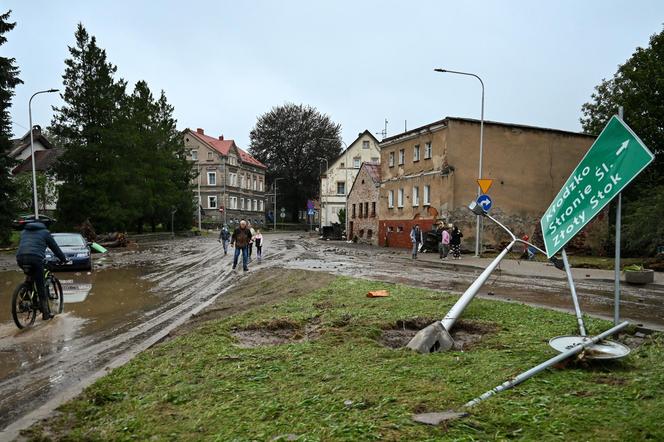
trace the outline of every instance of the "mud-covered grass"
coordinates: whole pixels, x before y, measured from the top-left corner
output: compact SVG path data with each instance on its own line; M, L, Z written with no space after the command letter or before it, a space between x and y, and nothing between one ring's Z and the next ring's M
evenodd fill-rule
M147 351L91 386L81 396L61 407L59 415L30 429L28 437L76 440L268 440L291 435L299 440L496 440L664 440L662 421L664 373L664 340L660 334L647 338L625 361L610 363L578 363L549 370L510 391L498 394L470 411L470 416L437 428L412 422L412 413L458 409L461 405L512 376L555 355L546 343L551 336L575 333L575 320L571 315L515 304L475 299L463 315L468 324L483 324L489 331L467 351L419 355L404 349L391 349L380 343L382 333L395 324L404 325L441 316L456 299L437 292L347 278L339 278L312 293L222 319L213 319ZM315 323L317 338L242 349L233 333L239 330L302 330ZM605 321L586 319L591 334L610 327ZM371 289L389 289L391 297L371 299L364 296Z

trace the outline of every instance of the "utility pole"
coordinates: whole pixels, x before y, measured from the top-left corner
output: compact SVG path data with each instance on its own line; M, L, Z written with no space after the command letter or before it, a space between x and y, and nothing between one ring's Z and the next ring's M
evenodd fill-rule
M201 211L202 209L201 190L201 168L199 163L198 166L198 206L197 210L198 214L198 229L200 233L202 229Z
M276 233L276 229L277 207L277 181L284 178L275 178L274 183L274 203L273 224L273 229Z
M34 93L29 100L29 126L30 136L31 156L32 170L33 192L33 197L34 211L35 221L39 221L38 204L37 184L36 177L36 171L34 146L33 131L32 117L31 108L31 103L34 97L40 94L58 92L58 89L48 89L50 90L45 90Z

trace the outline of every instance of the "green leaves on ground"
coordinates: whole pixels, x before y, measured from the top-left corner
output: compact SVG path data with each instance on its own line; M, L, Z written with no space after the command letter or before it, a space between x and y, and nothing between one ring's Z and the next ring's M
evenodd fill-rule
M45 433L54 439L85 440L175 439L180 440L271 440L279 435L294 434L301 440L504 440L656 440L664 438L661 416L664 399L657 393L664 382L664 340L657 334L621 362L575 364L548 370L512 390L493 397L472 410L469 418L451 422L445 427L431 427L412 423L412 413L455 409L476 396L556 354L546 343L553 336L576 333L573 315L516 304L475 299L464 313L464 320L494 324L499 331L485 335L473 349L426 355L387 348L378 343L384 328L396 326L398 319L439 318L457 299L438 292L341 277L328 286L309 295L255 310L240 316L203 323L197 330L152 348L87 389L83 395L61 408L62 414L31 430L35 440ZM318 339L256 348L239 348L233 330L262 328L270 331L281 324L302 331L315 326ZM586 318L590 333L597 333L611 326L608 322ZM364 294L377 288L390 290L390 298L369 299Z

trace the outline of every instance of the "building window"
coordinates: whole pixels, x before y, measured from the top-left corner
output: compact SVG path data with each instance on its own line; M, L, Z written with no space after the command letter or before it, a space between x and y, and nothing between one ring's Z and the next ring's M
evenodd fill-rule
M356 204L352 204L352 218L356 218Z
M369 204L370 203L366 202L364 204L364 214L367 219L369 216Z
M388 166L390 167L394 167L395 163L395 152L389 152Z
M376 217L376 202L372 202L372 206L371 217Z
M238 204L237 197L230 197L230 209L236 209L238 208Z
M198 151L196 150L192 150L191 153L191 159L194 161L198 161Z
M212 209L216 209L217 207L217 196L208 196L208 208Z
M345 168L345 163L343 162L340 163L340 168L343 168L341 169Z
M258 202L255 198L253 201L253 209L254 211L258 211Z
M358 204L359 208L359 212L358 216L359 218L363 218L363 204L361 203Z
M359 169L361 165L361 158L359 157L353 159L353 166L355 169Z
M425 143L424 159L430 159L432 156L432 147L431 142L429 142Z
M420 145L415 145L413 151L413 162L416 162L420 160Z
M337 182L337 195L345 195L346 191L345 190L345 182Z
M259 210L260 212L264 212L264 202L263 200L259 200Z
M388 226L387 231L388 232L390 233L394 231L394 230L393 226Z
M229 159L229 164L234 166L238 164L237 163L236 157L232 156L229 156L228 161Z
M404 190L405 189L401 188L399 190L398 188L397 203L397 207L399 208L403 208L404 194Z
M398 232L403 232L404 228L403 230L403 226L397 226L397 232L400 233Z
M372 229L368 229L367 232L367 239L372 239L373 233Z
M244 198L240 198L240 210L244 210L245 208L245 200Z
M388 208L393 208L394 206L394 192L393 190L389 190L388 195Z
M207 161L213 161L213 154L212 152L208 152L207 159Z
M258 189L261 193L263 190L263 186L264 184L262 179L258 181Z
M369 141L367 140L363 140L362 145L363 149L369 149Z
M257 177L254 177L253 182L253 189L255 192L258 188L258 182L256 178Z
M412 190L412 204L414 207L419 206L419 187L415 186L414 186Z
M403 165L405 162L405 151L406 150L402 149L400 150L399 151L399 165Z
M423 189L423 205L428 206L430 205L430 187L429 185L425 185Z
M207 175L207 179L208 185L212 186L216 186L216 172L208 172Z
M380 157L372 157L371 160L371 164L379 164L380 159L378 158Z
M244 176L242 173L239 177L239 184L240 188L243 188L244 186Z

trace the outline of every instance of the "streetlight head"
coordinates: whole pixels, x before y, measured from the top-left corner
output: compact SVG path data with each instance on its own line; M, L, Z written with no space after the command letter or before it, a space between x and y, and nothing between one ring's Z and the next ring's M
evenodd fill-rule
M434 70L435 72L439 72L443 73L447 72L447 70L439 68L435 68Z
M47 92L52 93L59 92L59 89L51 89L47 90Z

